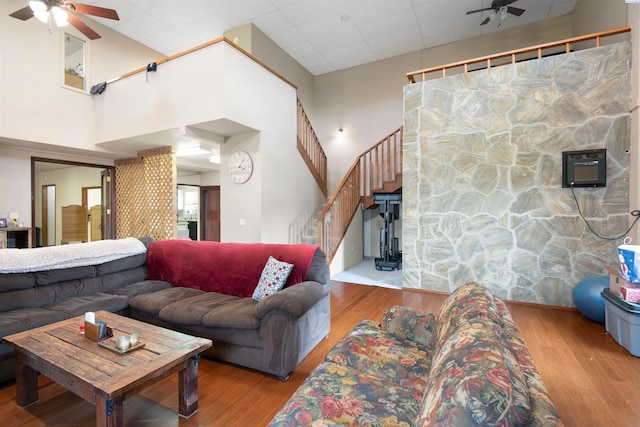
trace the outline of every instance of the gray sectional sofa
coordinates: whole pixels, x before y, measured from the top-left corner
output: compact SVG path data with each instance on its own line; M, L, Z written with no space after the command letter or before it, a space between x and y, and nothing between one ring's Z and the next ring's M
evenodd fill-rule
M306 245L235 244L210 242L164 241L153 242L151 238L114 240L35 249L9 249L0 251L0 337L83 314L88 311L106 310L173 329L214 340L214 347L206 354L221 360L256 369L285 378L329 331L329 272L324 253L318 248L311 249ZM245 293L265 263L264 254L299 261L295 254L301 251L312 254L301 278L300 273L280 291L258 302L247 296L230 295L244 278ZM0 342L0 383L15 377L13 350L7 343ZM224 252L233 256L236 264L243 262L236 270L228 268L229 259L224 259ZM150 269L147 258L155 244L157 249L153 258L155 269ZM171 267L180 274L172 276L175 282L166 280ZM214 288L216 281L226 284L217 293ZM206 257L221 259L216 268ZM224 275L247 271L246 277ZM203 262L192 256L191 252L199 254ZM261 248L251 258L252 248ZM236 252L245 254L244 258L237 259ZM181 281L181 273L192 281ZM124 242L128 244L128 250L121 250ZM229 251L230 244L237 252ZM187 264L188 270L181 270Z
M152 242L151 237L121 241L109 241L45 248L23 249L5 249L0 251L0 337L80 315L88 311L105 310L126 315L129 307L128 301L130 297L171 287L168 283L147 281L146 250ZM13 349L8 343L0 342L0 381L6 381L15 377Z

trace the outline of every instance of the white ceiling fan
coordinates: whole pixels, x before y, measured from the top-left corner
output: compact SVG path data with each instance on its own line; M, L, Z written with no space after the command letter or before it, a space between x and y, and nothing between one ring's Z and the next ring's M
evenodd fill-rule
M29 19L34 16L39 20L49 25L50 33L53 23L59 27L70 24L76 28L92 41L102 37L93 30L75 15L82 14L91 15L108 19L119 20L119 16L115 10L89 5L62 0L30 0L29 5L10 14L11 17L24 21Z

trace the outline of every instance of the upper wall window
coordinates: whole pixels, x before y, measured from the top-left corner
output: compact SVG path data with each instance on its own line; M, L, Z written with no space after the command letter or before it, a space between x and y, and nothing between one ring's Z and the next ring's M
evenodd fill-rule
M87 47L85 41L71 35L64 33L64 85L70 87L78 89L83 91L86 90L86 51Z

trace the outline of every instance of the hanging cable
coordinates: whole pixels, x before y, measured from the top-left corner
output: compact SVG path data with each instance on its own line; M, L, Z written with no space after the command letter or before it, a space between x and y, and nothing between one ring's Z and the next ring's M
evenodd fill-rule
M595 231L591 226L588 221L584 216L581 211L575 192L574 187L572 182L570 187L580 216L584 221L590 231L596 236L604 240L618 240L626 236L633 228L640 218L640 210L634 210L629 213L636 218L635 219L629 228L621 235L617 237L608 237L602 236Z

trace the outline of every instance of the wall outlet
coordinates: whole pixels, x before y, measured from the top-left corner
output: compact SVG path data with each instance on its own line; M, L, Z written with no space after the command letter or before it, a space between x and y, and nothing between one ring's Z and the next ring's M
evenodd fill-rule
M10 212L9 217L12 219L18 219L19 217L19 213L17 212Z
M240 218L239 221L239 225L241 226L245 226L246 224L246 222L244 218Z

